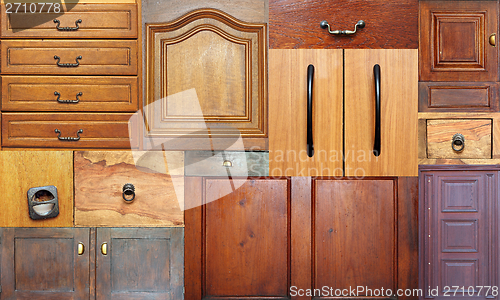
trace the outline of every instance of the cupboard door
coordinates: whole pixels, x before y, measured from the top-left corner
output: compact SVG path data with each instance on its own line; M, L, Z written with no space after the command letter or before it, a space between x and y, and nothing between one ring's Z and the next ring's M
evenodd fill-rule
M173 300L182 299L184 250L183 239L183 228L97 228L96 287L96 300L117 300L140 299Z
M494 43L490 44L490 36L497 33L498 23L498 1L420 1L420 56L419 60L420 66L420 81L488 81L493 82L498 81L498 51Z
M275 49L269 51L270 62L269 69L270 126L269 145L269 164L271 176L312 176L325 175L342 176L342 99L343 57L342 50L308 49L287 50ZM308 100L307 96L308 68L310 64L314 65L314 72L312 94L312 133L314 149L313 157L308 157L307 150L307 110Z
M2 238L1 249L2 249L1 262L2 269L0 283L2 287L1 295L2 299L33 299L42 300L59 299L63 300L76 299L82 300L90 298L90 258L93 254L91 241L90 228L5 228L0 230ZM83 245L81 253L79 244Z
M357 50L345 50L345 132L344 137L345 175L358 177L371 176L418 176L417 126L418 118L418 77L417 50ZM380 67L380 149L379 156L374 155L374 149L376 122L376 107L374 67L377 63Z

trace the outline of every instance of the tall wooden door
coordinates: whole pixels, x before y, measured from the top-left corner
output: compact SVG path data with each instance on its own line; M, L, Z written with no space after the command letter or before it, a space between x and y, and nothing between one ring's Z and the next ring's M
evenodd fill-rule
M90 299L90 259L93 253L90 228L4 228L0 230L1 243L0 254L2 271L0 279L1 291L1 299L37 299L41 300L58 299Z
M379 50L354 49L345 51L345 132L344 137L345 175L361 177L368 176L418 176L417 120L418 108L418 55L417 50L407 49L403 50L383 49ZM380 147L379 156L374 156L374 146L377 139L376 126L380 127L379 143ZM377 86L380 92L380 119L377 123L376 91ZM374 65L379 65L380 82L378 86L374 73Z

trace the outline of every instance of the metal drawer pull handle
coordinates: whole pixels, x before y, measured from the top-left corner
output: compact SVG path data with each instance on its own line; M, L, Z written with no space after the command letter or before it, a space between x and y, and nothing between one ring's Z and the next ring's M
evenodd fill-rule
M491 46L496 47L496 33L492 33L489 37L489 43Z
M313 131L313 87L314 69L314 65L310 64L307 70L307 141L306 139L307 145L307 153L308 157L312 157L314 154Z
M78 246L77 249L78 255L83 255L84 253L84 244L80 242L79 244L78 242Z
M375 117L375 136L373 152L374 156L379 156L381 151L381 111L380 107L381 97L381 74L380 67L377 63L373 68L375 85L375 110L376 108Z
M103 255L107 255L108 252L107 249L108 251L107 247L107 243L102 243L101 248L101 252Z
M77 95L76 93L76 100L60 100L60 93L56 91L55 90L54 95L58 96L57 97L57 102L62 103L78 103L80 101L79 96L80 96L84 95L80 91Z
M364 28L366 24L365 23L362 19L355 24L355 28L354 31L348 30L331 30L330 26L327 21L321 21L320 24L321 28L325 29L326 28L327 28L329 33L331 34L338 35L350 35L356 33L357 29L360 28Z
M58 19L54 19L53 22L57 24L56 27L57 30L62 31L75 31L79 29L79 23L82 23L82 20L80 19L76 21L75 22L76 27L59 27L60 25L60 21Z
M135 188L133 184L128 183L124 185L122 189L122 196L126 203L132 203L135 198Z
M232 162L228 160L224 160L223 165L225 167L232 167L233 165L233 163Z
M79 141L81 137L80 136L81 133L83 133L83 129L79 129L77 132L77 137L61 137L61 131L59 129L55 129L55 133L58 133L58 139L62 141Z
M75 60L76 60L76 63L60 63L60 56L59 58L56 54L54 57L54 59L57 59L57 65L60 67L78 67L79 65L79 60L83 59L82 58L82 56L78 56Z
M459 133L457 133L453 136L452 141L452 149L457 152L461 152L464 150L465 144L465 139L463 135Z

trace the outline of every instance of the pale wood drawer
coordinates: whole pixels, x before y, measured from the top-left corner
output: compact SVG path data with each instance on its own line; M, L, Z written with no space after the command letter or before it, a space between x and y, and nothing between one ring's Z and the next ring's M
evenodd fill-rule
M6 5L2 5L0 11L0 31L2 38L137 38L137 4L93 4L71 3L61 4L61 13L54 13L54 7L50 7L48 3L44 5L40 3L36 4L27 3L26 10L22 5L17 9L17 13L6 13ZM12 12L16 11L17 5L13 5L13 8L8 11ZM73 28L71 30L60 30L65 27ZM53 21L58 20L58 24ZM57 25L61 29L56 29ZM78 19L82 21L77 23ZM36 13L32 13L36 9Z
M72 77L66 76L62 77L52 76L3 76L2 81L2 111L104 111L127 112L136 112L138 109L138 77Z
M137 40L81 40L2 40L1 47L1 70L2 74L33 74L56 75L137 75ZM62 64L68 64L73 65L70 67L63 67Z
M458 120L450 119L438 119L430 120L427 120L427 158L433 159L442 158L463 158L486 159L492 158L492 119L462 119ZM456 134L461 134L464 138L464 146L462 151L457 151L452 148L453 138ZM456 144L455 149L460 150L460 146Z
M269 172L269 152L255 152L233 151L186 151L185 168L186 176L230 176L234 177L243 176L268 176Z
M75 149L98 148L107 148L138 149L138 144L131 144L129 138L130 134L138 135L137 132L130 132L130 130L139 130L135 124L130 124L129 130L129 120L133 115L129 113L101 114L78 113L2 113L2 146L7 147L22 148L26 147L33 148L66 148ZM73 139L77 139L80 135L80 140L61 140L58 138L59 134L55 132L57 128L60 132L61 139L67 137ZM79 129L83 131L78 135Z
M184 222L183 210L184 196L184 153L179 151L166 152L160 151L141 152L123 151L80 151L74 153L75 187L75 226L183 226ZM135 196L130 203L126 202L123 197L123 186L128 183L132 184L135 189ZM125 195L125 199L132 199L132 195Z

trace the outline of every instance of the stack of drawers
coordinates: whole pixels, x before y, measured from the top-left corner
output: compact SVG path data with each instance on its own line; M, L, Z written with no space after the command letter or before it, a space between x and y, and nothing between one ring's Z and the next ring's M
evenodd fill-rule
M92 3L60 4L64 14L47 11L48 5L37 4L37 13L24 12L23 6L15 13L7 14L5 5L1 7L1 69L2 87L1 116L2 128L1 140L2 147L19 148L64 148L77 149L84 148L137 148L129 142L129 119L139 108L138 45L138 8L136 2L107 4Z

